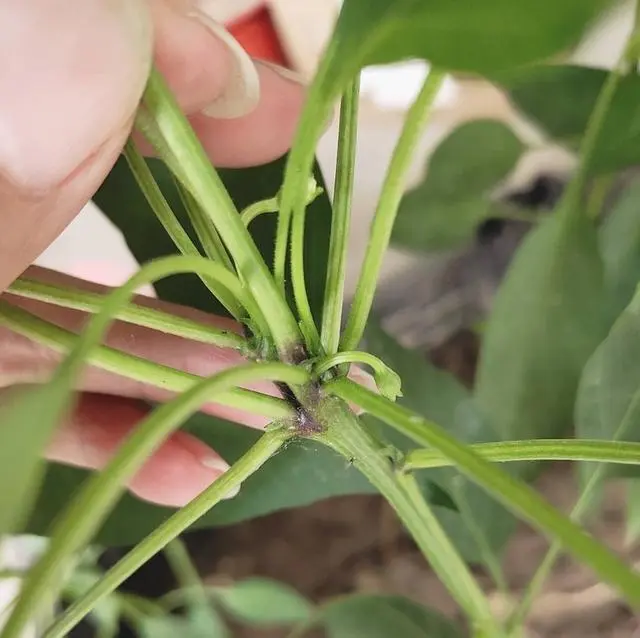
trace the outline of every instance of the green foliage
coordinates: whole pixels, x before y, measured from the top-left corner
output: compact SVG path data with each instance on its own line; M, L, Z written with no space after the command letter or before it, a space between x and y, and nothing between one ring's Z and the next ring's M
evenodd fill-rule
M488 442L495 438L495 433L478 412L468 391L451 375L438 369L430 363L422 353L409 351L403 348L391 337L383 332L375 322L370 322L365 337L368 351L377 355L395 369L403 380L403 395L399 403L417 412L426 418L441 425L463 442L468 443ZM505 509L483 491L464 479L455 469L440 469L420 472L420 477L431 500L438 495L429 491L432 483L442 490L461 511L457 511L451 507L439 507L434 510L443 526L464 558L471 562L481 562L486 559L485 550L497 554L514 528L515 520ZM384 430L384 438L391 441L403 451L411 449L411 441L392 431Z
M554 437L567 431L571 424L575 393L582 368L606 332L602 265L598 256L596 230L584 215L563 211L545 220L528 236L518 252L497 295L483 342L474 397L481 411L495 428L498 436L506 440Z
M318 624L323 624L329 638L386 638L397 634L403 638L461 638L463 634L455 625L437 613L407 599L397 596L360 595L337 600L328 604L322 611Z
M498 81L507 89L514 104L520 111L541 126L543 130L553 138L576 150L585 132L590 115L607 76L606 70L574 66L551 65L527 68L512 74L499 77ZM609 172L636 164L640 161L640 129L637 124L640 111L640 78L635 74L630 74L621 80L597 143L590 168L594 172Z
M214 590L215 599L225 612L245 624L264 627L275 626L283 626L306 622L310 619L313 612L313 605L291 588L275 581L261 578L252 578L234 584L228 587L221 587Z
M292 444L244 485L239 497L221 504L197 523L198 527L232 523L280 509L305 505L333 495L370 492L372 487L359 473L324 447L309 441ZM125 162L120 159L95 197L95 201L123 233L135 257L142 263L161 255L173 254L176 250L142 196ZM151 531L171 514L170 510L141 502L128 494L118 505L98 537L104 544L126 544L135 542ZM323 194L309 208L307 227L307 275L312 307L319 317L323 298L327 245L322 239L329 237L330 210L327 198ZM85 471L49 463L44 488L28 526L33 533L43 533L53 518L76 488ZM262 168L222 171L222 176L238 208L273 195L281 184L284 161L280 160ZM205 415L196 415L184 427L214 447L229 461L234 461L258 439L258 433ZM179 275L159 281L155 288L161 298L212 312L224 311L195 275ZM152 170L178 218L196 240L170 174L159 162L150 160ZM272 257L275 216L263 215L251 223L251 230L268 263ZM292 482L291 476L305 477ZM316 181L323 183L318 172Z
M405 194L399 209L391 241L401 247L427 252L455 248L471 240L478 226L487 219L501 215L505 206L491 200L490 194L513 169L525 148L509 127L497 121L489 120L478 120L461 125L442 141L429 160L426 175L421 183Z
M640 441L640 335L640 293L636 293L632 301L616 322L608 335L589 360L582 375L577 398L575 414L577 436L581 438L612 440ZM632 466L626 467L609 465L606 472L611 473L638 476L638 469ZM590 474L594 468L593 464L587 464L584 469Z
M640 183L636 182L623 192L617 201L613 209L604 220L599 232L599 241L600 251L604 265L605 282L610 298L608 302L610 316L614 319L621 313L630 301L640 280Z
M170 616L149 616L139 623L138 634L143 638L230 638L230 634L222 621L212 609L203 606L190 609L185 618Z
M337 59L341 59L348 72L368 65L388 63L407 58L423 58L446 69L484 72L512 68L546 58L576 43L587 25L610 3L602 0L566 0L560 4L539 0L523 0L514 3L509 0L490 0L480 3L469 0L453 3L446 0L345 0L337 29Z

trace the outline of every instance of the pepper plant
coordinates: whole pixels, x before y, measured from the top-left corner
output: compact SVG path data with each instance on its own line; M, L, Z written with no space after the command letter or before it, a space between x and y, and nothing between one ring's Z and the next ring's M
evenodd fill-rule
M132 140L94 199L121 230L142 268L126 284L104 297L19 278L9 292L94 313L79 337L0 300L0 321L11 329L67 355L48 384L19 393L1 415L0 474L13 488L0 496L0 533L37 532L51 537L49 547L28 574L1 637L16 638L31 618L45 618L43 636L64 637L87 614L96 612L134 571L166 546L184 575L189 570L174 540L191 526L224 524L339 494L377 490L389 503L466 617L469 636L518 636L528 608L560 549L573 555L635 607L640 605L640 574L579 526L604 478L623 469L634 477L640 460L637 419L639 297L633 293L640 274L640 222L631 197L603 221L601 212L612 174L640 159L635 122L640 95L637 37L632 34L617 67L610 73L545 62L575 45L591 23L614 3L605 0L446 2L439 0L346 0L311 87L291 152L273 165L242 171L215 171L158 72L152 71L136 120L136 128L152 143L160 160L145 160ZM370 316L383 257L391 240L432 251L464 242L485 218L523 216L486 199L490 188L501 180L523 151L522 143L495 123L480 123L465 147L469 129L454 132L432 159L425 182L403 199L407 171L444 77L457 72L477 74L504 87L518 107L551 136L578 151L578 167L555 211L539 219L517 252L484 331L477 383L470 393L449 376L401 348ZM381 190L355 295L346 313L342 303L355 164L360 70L368 65L391 63L408 58L427 59L432 68L408 113ZM91 475L40 461L51 431L73 404L73 382L86 363L178 393L141 423L103 471ZM182 426L200 435L234 462L230 470L186 506L175 512L138 502L123 487L169 434ZM116 351L100 344L115 318L241 352L248 363L203 379ZM554 545L513 616L496 618L469 565L481 561L500 583L499 551L513 527L514 515L546 535ZM395 625L405 636L459 636L462 629L403 599L376 600L341 601L326 628L335 637L371 626L370 610L390 606L414 631ZM563 516L528 485L544 459L578 460L585 489L572 517ZM68 609L52 618L45 613L73 582L76 557L93 542L137 544L103 576L88 578ZM241 336L131 304L134 291L150 282L164 299L229 315L244 327ZM329 202L313 153L336 102L341 103L334 201ZM269 417L271 424L260 434L196 413L210 400ZM496 163L463 171L476 136L495 151ZM355 383L347 374L354 363L371 369L377 390ZM281 393L275 397L243 389L249 381L274 381ZM277 589L251 587L226 601L260 600ZM575 414L577 439L564 438ZM238 497L218 505L225 495L242 486ZM303 635L310 623L305 611L303 622L294 635Z

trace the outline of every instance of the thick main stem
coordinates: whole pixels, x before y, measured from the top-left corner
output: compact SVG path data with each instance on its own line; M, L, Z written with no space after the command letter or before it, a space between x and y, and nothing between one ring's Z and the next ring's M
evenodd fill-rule
M327 429L318 438L354 464L380 492L397 513L430 564L467 616L474 629L474 635L499 638L502 634L493 617L487 600L479 586L421 494L413 477L397 472L383 450L370 438L344 403L329 399L320 407L323 418L329 422Z
M510 510L562 545L603 579L618 589L633 606L640 606L640 575L631 569L611 551L559 512L527 484L509 475L483 459L467 446L459 442L441 427L415 413L349 381L339 379L327 385L328 391L344 400L361 407L366 411L423 446L434 448L452 461L462 473L490 493Z

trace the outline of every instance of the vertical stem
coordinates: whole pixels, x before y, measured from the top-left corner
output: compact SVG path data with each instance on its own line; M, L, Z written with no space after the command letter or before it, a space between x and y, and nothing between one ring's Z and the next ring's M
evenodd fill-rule
M286 256L292 216L303 214L308 182L312 169L316 146L328 119L334 97L329 88L332 84L332 79L329 75L336 55L336 39L333 38L320 62L313 81L308 91L306 100L288 159L281 193L274 256L274 276L282 291L285 287Z
M371 228L368 247L345 330L342 337L341 350L354 350L361 340L372 304L382 263L390 238L399 205L404 191L406 175L420 136L429 117L433 103L445 77L445 73L432 67L417 98L409 111L402 131L389 166Z
M337 353L340 337L346 267L355 167L357 140L360 81L359 75L348 87L343 96L341 106L332 221L321 331L321 341L325 354L330 355Z
M592 166L592 160L608 114L616 92L623 77L624 71L629 62L629 53L630 39L620 59L608 75L598 96L595 105L588 121L584 136L579 151L579 163L573 178L569 184L559 205L560 210L564 211L567 216L582 214L581 201Z
M297 202L294 211L291 241L291 279L295 303L299 318L299 325L304 337L309 352L317 354L320 350L320 338L311 309L306 286L304 255L304 239L307 203L306 199L301 202Z

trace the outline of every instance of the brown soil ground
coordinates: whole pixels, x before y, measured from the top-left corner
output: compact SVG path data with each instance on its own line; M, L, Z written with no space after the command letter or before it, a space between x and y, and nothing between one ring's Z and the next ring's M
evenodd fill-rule
M197 534L190 543L198 563L212 582L258 575L278 579L291 585L316 601L347 592L390 593L401 594L432 607L453 618L459 617L458 610L382 499L376 496L338 498L294 511L283 512L215 532L215 544L207 532ZM562 556L532 611L527 627L527 638L640 638L640 622L609 588L597 582L587 570ZM489 592L497 613L505 613L529 581L547 549L547 542L522 524L505 551L504 568L510 591L505 594L496 591L484 573L478 572L479 579ZM610 485L603 509L592 526L593 533L634 562L640 560L640 551L624 548L624 496L621 486ZM463 332L431 355L434 361L452 371L469 384L472 380L477 348L474 337ZM559 508L569 511L577 496L570 466L560 463L550 466L538 482L539 490ZM237 638L276 638L281 634L237 629Z

